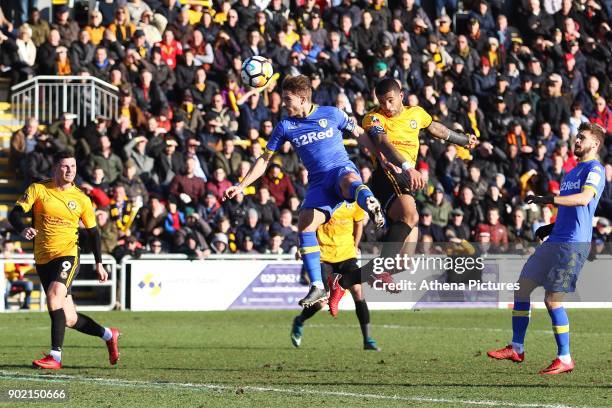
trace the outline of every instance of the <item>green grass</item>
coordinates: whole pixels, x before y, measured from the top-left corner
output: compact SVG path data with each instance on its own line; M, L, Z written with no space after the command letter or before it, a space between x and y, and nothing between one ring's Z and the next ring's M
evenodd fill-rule
M46 313L0 314L0 389L31 387L66 389L70 396L68 403L51 406L120 407L145 406L151 407L280 406L401 406L438 407L498 406L525 407L553 406L594 407L612 406L612 325L611 310L570 310L573 355L578 367L572 374L543 378L536 373L553 359L556 349L546 310L534 310L527 338L527 361L521 365L486 359L486 350L505 345L510 336L510 312L502 310L427 310L414 312L372 312L373 335L383 349L380 353L363 351L359 329L353 312L342 312L336 320L322 312L307 323L301 349L295 349L290 345L289 330L293 312L134 313L130 312L91 313L101 324L117 326L125 333L120 341L121 359L118 367L109 367L105 347L101 340L72 331L67 331L64 352L64 368L58 372L43 372L30 369L30 362L49 346L49 321ZM468 401L491 403L478 406Z

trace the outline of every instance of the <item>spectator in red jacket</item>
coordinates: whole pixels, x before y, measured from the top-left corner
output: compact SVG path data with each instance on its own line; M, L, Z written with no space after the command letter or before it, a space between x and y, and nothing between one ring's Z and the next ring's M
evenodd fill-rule
M296 192L290 177L283 172L280 164L276 163L272 163L262 181L263 186L267 187L277 206L279 207L283 207L290 197L295 196Z
M227 188L233 185L227 178L225 171L221 168L214 169L212 180L207 183L206 186L207 191L215 195L218 202L222 202L223 194Z
M206 192L206 184L202 178L195 176L196 161L195 161L194 157L188 157L185 162L186 168L185 174L175 175L170 185L169 191L172 196L176 197L177 201L183 206L196 207L199 202L203 199Z
M499 209L495 207L490 207L487 212L487 223L479 224L476 229L476 237L481 233L490 233L491 252L506 252L508 248L508 233L507 229L500 221Z
M590 118L590 122L600 125L607 133L612 133L612 110L607 106L605 98L600 95L596 100L595 104L595 108L593 113Z
M171 29L166 29L164 32L162 41L154 45L160 48L161 52L162 58L169 68L173 70L175 69L177 62L177 56L182 55L183 52L181 43L175 40L175 35Z

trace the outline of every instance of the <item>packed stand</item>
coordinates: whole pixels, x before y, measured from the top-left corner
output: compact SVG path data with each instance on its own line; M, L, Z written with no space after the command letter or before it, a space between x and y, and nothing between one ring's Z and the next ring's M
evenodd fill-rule
M81 177L78 184L95 202L104 251L120 257L127 254L177 252L200 258L212 253L291 253L297 245L296 213L308 185L308 175L287 141L260 183L230 201L222 202L223 191L244 177L254 160L261 154L276 123L284 116L279 90L283 76L305 74L312 79L314 103L336 106L360 122L375 102L372 90L383 77L395 77L403 87L406 106L420 105L446 126L477 135L481 144L471 152L421 134L418 169L428 181L426 189L416 193L422 242L459 242L463 240L490 242L492 250L502 252L534 242L534 229L555 219L555 208L523 204L526 194L559 194L561 178L578 163L571 150L579 125L590 120L608 131L601 158L606 167L606 187L598 209L594 235L598 244L608 243L612 211L611 96L612 2L595 0L529 1L458 1L373 0L369 2L325 1L246 0L214 2L211 8L158 0L101 1L89 13L56 5L51 24L34 8L27 15L3 0L0 71L16 83L37 75L92 75L119 87L119 107L112 118L100 117L83 127L76 127L74 114L66 111L55 123L41 124L31 118L11 139L10 163L26 183L49 178L52 153L64 149L76 153ZM262 92L245 89L239 80L242 61L255 54L270 58L279 77ZM347 135L346 147L367 182L373 165L368 154ZM376 242L381 235L369 222L364 231L364 242Z

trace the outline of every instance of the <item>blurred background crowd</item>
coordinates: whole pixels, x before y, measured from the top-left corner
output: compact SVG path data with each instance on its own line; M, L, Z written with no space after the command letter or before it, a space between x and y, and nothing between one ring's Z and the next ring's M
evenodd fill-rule
M599 124L607 131L606 144L600 155L606 169L606 184L593 232L597 246L609 241L612 195L611 29L612 0L366 0L275 0L199 1L184 5L174 0L99 1L88 5L77 1L72 8L55 5L48 19L28 0L0 1L0 72L15 84L37 75L95 76L119 88L119 107L111 117L99 117L84 126L77 126L74 112L65 112L52 123L40 123L31 117L11 138L10 163L24 184L49 178L53 153L62 149L75 152L79 167L78 185L92 198L103 239L103 250L120 258L125 254L180 252L200 259L212 253L291 253L297 245L296 214L308 185L308 174L287 142L262 180L232 201L222 202L223 191L243 178L261 152L276 123L285 115L278 90L284 76L302 74L311 77L315 104L337 106L359 122L376 103L372 89L384 77L395 77L403 87L406 106L421 105L438 121L454 129L475 134L481 142L472 152L421 135L417 168L428 181L426 188L416 193L422 242L486 241L499 253L534 242L534 229L555 220L555 208L524 204L525 194L559 194L561 178L578 163L572 152L578 126L585 121ZM271 60L277 74L271 86L260 92L244 88L239 79L242 60L258 54ZM368 153L347 135L344 145L368 182L373 166ZM364 229L363 242L379 241L380 233L368 222Z

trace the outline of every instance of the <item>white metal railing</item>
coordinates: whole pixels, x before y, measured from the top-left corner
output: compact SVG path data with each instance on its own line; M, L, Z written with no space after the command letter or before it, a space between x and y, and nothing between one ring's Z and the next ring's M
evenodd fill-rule
M18 122L23 123L28 117L34 117L42 123L51 123L59 118L63 113L67 112L77 114L76 123L80 125L84 125L94 120L97 115L112 118L117 115L118 107L118 88L96 77L90 76L37 76L11 87L11 98L13 114Z
M109 303L100 305L78 305L78 309L86 311L104 311L111 310L115 307L117 296L117 265L115 259L111 256L104 254L102 260L105 268L110 276L106 282L101 283L96 279L79 279L79 274L72 283L72 287L105 287L111 290ZM10 263L29 264L34 266L35 262L32 254L15 254L10 259L0 257L0 290L5 288L6 282L4 274L4 263ZM80 255L80 261L81 265L94 265L95 261L94 256L90 254ZM44 292L40 287L39 310L42 311L46 310L45 304L46 300ZM4 300L1 301L0 311L4 310ZM4 296L4 290L2 290L2 296Z

